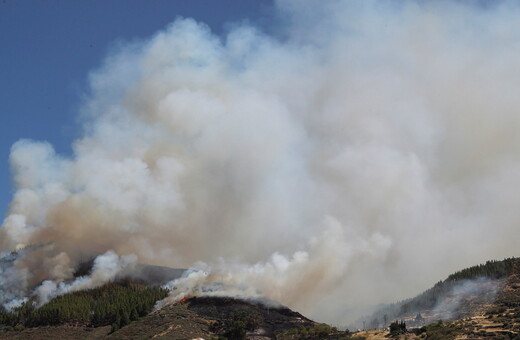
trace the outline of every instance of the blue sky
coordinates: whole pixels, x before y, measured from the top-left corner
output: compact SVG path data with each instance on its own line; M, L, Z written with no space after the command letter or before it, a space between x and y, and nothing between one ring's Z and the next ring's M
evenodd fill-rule
M266 28L270 18L271 0L182 0L170 1L104 0L84 1L54 0L44 1L22 0L1 0L0 5L0 217L5 214L13 193L8 159L11 145L20 139L47 141L52 144L57 152L66 155L71 155L71 142L81 134L81 127L78 121L78 112L82 97L87 90L87 78L89 71L98 67L112 45L118 42L146 38L163 28L178 16L191 17L208 25L216 34L224 34L229 23L246 20Z

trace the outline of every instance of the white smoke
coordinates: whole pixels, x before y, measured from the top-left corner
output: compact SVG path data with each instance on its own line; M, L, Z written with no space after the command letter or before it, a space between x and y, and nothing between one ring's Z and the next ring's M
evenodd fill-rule
M40 306L57 296L87 289L91 289L99 287L116 279L117 275L122 275L125 270L130 270L132 266L136 264L136 259L135 255L128 255L120 257L112 251L107 251L106 253L95 258L91 274L86 276L81 276L68 283L61 281L44 280L40 286L35 289L34 294L37 298L37 305Z
M270 36L247 24L235 25L224 38L213 35L207 26L189 19L179 19L144 43L125 46L109 56L103 66L90 75L91 93L84 106L85 134L74 143L74 156L68 159L56 154L50 144L23 140L14 145L10 158L17 190L0 233L0 250L11 250L23 244L54 242L45 255L17 260L14 277L0 274L1 281L17 279L20 298L44 280L52 280L51 291L68 282L77 263L111 250L121 255L136 254L141 262L185 268L201 260L211 268L208 280L236 283L323 321L344 321L343 310L413 296L456 269L494 258L516 255L520 172L520 98L517 94L520 84L520 41L519 6L513 2L498 2L488 6L447 2L330 1L326 3L288 0L276 2L279 31ZM53 273L54 263L63 265Z

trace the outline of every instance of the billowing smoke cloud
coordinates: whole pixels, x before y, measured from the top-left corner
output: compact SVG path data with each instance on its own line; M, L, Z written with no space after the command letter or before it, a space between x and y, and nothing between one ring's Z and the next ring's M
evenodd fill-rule
M114 280L118 275L122 275L126 271L131 270L132 265L137 261L135 255L128 255L120 257L112 251L107 251L105 254L97 256L94 261L91 274L87 276L80 276L69 283L59 282L48 280L43 281L41 285L36 288L34 292L38 299L38 305L42 305L49 301L53 297L82 290L96 288L106 283Z
M180 18L147 41L118 48L90 78L91 93L84 106L85 135L74 143L74 155L69 159L56 154L48 143L24 140L14 144L10 158L17 190L0 232L0 250L10 251L23 245L53 242L51 246L31 252L0 269L2 297L23 297L45 280L74 286L73 273L77 264L112 250L119 256L135 254L139 262L185 268L201 261L209 267L208 276L246 287L319 320L338 322L347 317L344 312L358 306L395 300L414 295L454 270L489 259L516 255L520 196L520 67L520 9L515 3L499 2L484 6L456 2L302 1L277 1L278 32L270 36L247 24L236 25L225 37L215 37L204 24Z

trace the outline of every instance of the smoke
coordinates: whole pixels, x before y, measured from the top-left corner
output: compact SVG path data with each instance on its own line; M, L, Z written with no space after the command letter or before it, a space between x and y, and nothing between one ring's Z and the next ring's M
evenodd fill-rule
M43 258L38 264L44 264L46 271L46 277L53 278L42 281L30 294L36 298L36 306L40 306L57 296L82 290L96 288L120 278L124 278L134 272L137 258L134 254L119 256L111 250L105 253L95 258L89 275L78 276L72 280L73 272L69 257L63 252L53 258ZM48 244L42 246L28 247L0 258L0 277L2 285L0 301L3 307L9 310L19 306L28 300L27 296L27 277L31 275L28 268L38 271L26 262L28 258L34 261L38 261L33 255L35 251L43 247L53 246ZM17 268L19 265L23 270Z
M504 282L499 280L494 280L486 278L478 278L473 280L464 280L453 287L449 293L444 297L440 299L439 303L435 306L431 313L435 318L428 321L439 320L453 320L470 314L469 306L488 304L494 302L499 289L503 287Z
M10 160L17 189L0 232L0 250L10 251L23 245L53 242L51 246L31 252L0 269L2 303L31 294L35 286L42 301L56 294L98 284L95 277L74 279L73 273L78 264L96 256L136 256L139 262L187 269L202 261L207 267L205 281L230 283L273 299L320 321L343 322L352 308L401 299L418 293L456 269L494 258L516 255L520 172L520 67L519 7L514 2L497 2L484 6L477 3L412 1L329 1L326 5L311 1L276 1L276 32L270 35L248 24L237 24L223 37L215 36L205 24L180 18L146 41L116 47L100 68L90 74L91 91L83 106L84 136L74 142L72 158L57 155L49 143L23 140L13 145Z
M68 283L61 281L44 280L40 286L35 289L34 294L37 298L37 305L40 306L44 304L54 297L82 290L96 288L114 280L119 275L124 275L124 271L130 271L132 266L135 265L136 259L135 255L128 255L120 257L112 251L107 252L95 258L91 274L86 276L81 276Z
M386 305L372 306L367 308L368 313L351 324L348 328L355 329L367 326L369 329L386 328L390 322L398 320L405 321L408 326L415 327L420 327L438 320L449 321L477 315L496 300L497 295L504 286L507 280L487 277L476 277L476 278L453 281L449 280L442 281L421 294L403 301Z

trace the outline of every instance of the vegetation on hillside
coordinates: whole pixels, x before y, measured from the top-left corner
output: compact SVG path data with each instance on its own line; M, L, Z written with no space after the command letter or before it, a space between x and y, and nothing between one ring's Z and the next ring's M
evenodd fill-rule
M513 265L516 259L514 258L507 258L501 261L497 260L486 261L486 263L464 269L450 275L444 282L460 281L461 280L474 279L480 277L499 279L507 276L511 273L513 269Z
M34 327L46 325L71 324L90 326L94 327L112 325L112 330L116 330L135 320L149 313L157 301L167 296L167 290L159 287L153 287L127 282L122 284L109 284L99 288L71 293L66 295L58 296L39 308L35 308L34 301L30 300L12 311L0 310L0 324L12 327L19 326Z
M449 322L451 323L444 323L441 319L439 321L428 325L421 328L418 332L418 334L423 334L426 339L431 340L449 340L453 339L458 335L462 334L464 329L460 324Z
M220 339L237 340L241 340L246 338L246 333L249 331L254 331L259 325L261 320L260 316L254 313L247 313L244 311L236 311L230 319L226 319L223 323L218 322L212 325L211 330L217 334L221 334Z
M362 337L353 337L353 334L348 331L341 331L334 327L330 326L326 324L319 324L311 326L302 326L297 328L293 328L278 334L276 338L282 340L294 340L335 339L345 339L356 340L365 339Z
M399 335L401 334L405 334L407 330L406 329L406 325L404 321L395 321L391 323L389 327L389 334L394 337Z
M434 308L437 304L451 292L455 286L466 280L473 280L479 278L498 279L506 277L513 271L513 266L516 260L515 258L509 258L499 261L487 261L486 263L464 269L452 274L445 280L439 282L429 289L413 298L385 306L373 314L370 318L369 328L377 328L383 324L382 319L392 320L415 312Z

